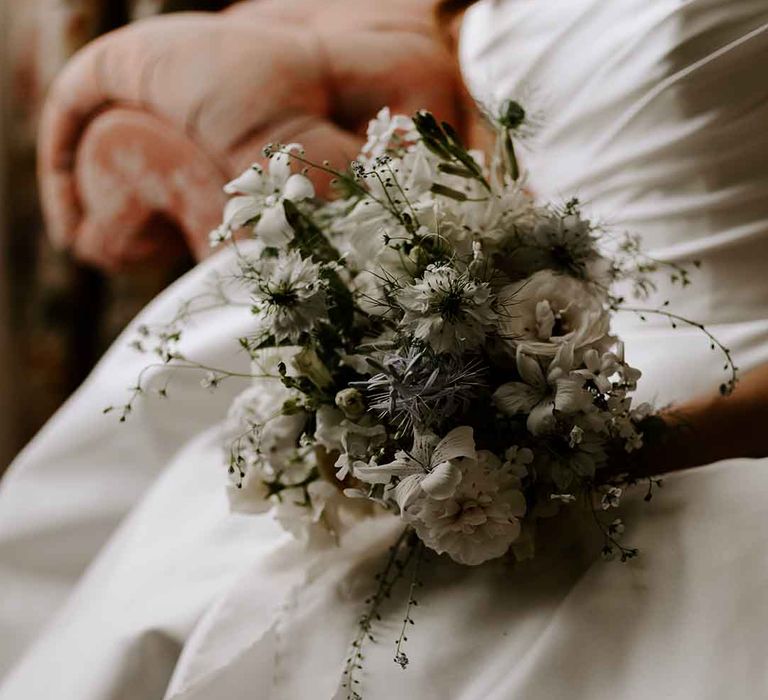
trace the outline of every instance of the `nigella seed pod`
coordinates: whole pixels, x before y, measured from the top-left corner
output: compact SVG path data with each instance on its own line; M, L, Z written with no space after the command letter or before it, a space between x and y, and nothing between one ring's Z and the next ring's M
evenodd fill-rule
M514 130L520 127L524 122L526 118L526 113L524 108L516 100L508 100L503 107L500 119L501 125L508 129Z

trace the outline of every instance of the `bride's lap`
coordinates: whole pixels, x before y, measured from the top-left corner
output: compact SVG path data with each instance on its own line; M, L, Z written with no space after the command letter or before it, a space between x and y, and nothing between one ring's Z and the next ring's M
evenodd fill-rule
M222 485L226 474L221 461L220 430L215 427L194 439L180 451L95 560L64 607L35 646L0 689L0 698L67 698L82 700L124 697L133 699L162 697L186 637L213 598L233 580L247 563L279 544L286 536L271 519L231 515Z
M407 584L401 584L377 626L377 643L369 646L363 679L367 698L560 698L648 698L665 691L664 697L748 696L755 687L768 688L761 656L760 635L768 622L768 560L761 552L768 533L763 494L768 490L768 463L748 460L725 462L668 477L651 503L644 503L641 488L628 496L621 514L627 525L626 542L641 548L641 557L624 565L600 560L599 543L586 515L574 517L567 529L543 526L538 558L523 564L496 563L468 569L436 557L422 571L422 583L407 646L411 664L403 673L392 664L393 641L398 637ZM310 554L291 540L269 516L230 515L224 492L218 429L209 430L193 440L178 453L93 565L61 614L0 692L0 698L101 699L105 697L158 698L174 674L168 698L239 698L244 682L260 684L260 697L330 697L335 689L355 625L397 528L387 516L357 525L337 548Z
M367 648L364 676L365 697L476 700L483 698L615 698L752 696L756 688L768 689L760 642L768 617L768 560L761 552L768 533L762 494L768 489L768 462L746 460L720 463L669 477L651 503L644 503L642 488L630 494L621 513L627 524L626 542L641 548L641 557L626 564L602 561L588 514L572 518L564 535L561 527L544 528L538 558L516 566L503 561L468 570L436 556L422 569L420 590L406 649L412 663L402 672L392 664L394 642L400 632L407 582L401 584L376 627L377 642ZM387 517L359 524L336 549L310 554L271 531L268 516L253 516L253 530L220 556L233 570L189 610L189 622L203 616L186 643L168 698L239 698L243 688L258 685L262 697L332 697L357 620L398 527ZM225 528L182 563L188 581L199 575L203 559L216 556L230 532ZM157 497L155 523L170 505ZM163 497L172 501L179 496L167 487ZM165 574L158 568L156 584L162 587Z

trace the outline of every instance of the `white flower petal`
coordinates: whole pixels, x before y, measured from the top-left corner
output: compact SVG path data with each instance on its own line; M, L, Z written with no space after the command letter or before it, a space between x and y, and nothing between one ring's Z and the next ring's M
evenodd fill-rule
M546 386L546 380L539 364L537 360L518 349L516 360L518 371L525 382L533 387L540 388Z
M475 445L473 435L473 429L468 426L461 426L452 430L439 442L434 451L430 461L432 465L437 465L455 459L464 457L471 459L476 459Z
M281 189L291 175L291 162L289 153L293 151L298 151L302 148L300 144L296 143L292 143L286 145L281 148L281 152L276 154L271 157L269 165L269 174L273 181L273 183Z
M286 219L282 204L265 208L262 213L261 217L256 226L254 232L257 238L267 245L272 246L280 246L285 244L290 234L291 229Z
M583 390L583 384L580 379L572 378L564 378L558 380L556 386L556 393L554 401L554 405L555 409L564 413L574 413L585 407L588 398Z
M252 197L243 195L234 197L227 202L224 208L223 217L223 225L232 230L237 230L247 223L246 222L259 216L263 208L261 204Z
M532 434L537 435L549 432L554 426L554 414L553 416L554 402L547 400L542 402L534 407L529 413L527 421L527 428Z
M493 402L500 411L506 415L513 415L528 412L541 401L543 395L540 390L527 384L519 382L510 382L500 386L493 394Z
M223 189L226 194L262 194L265 184L265 179L263 169L257 164L255 164L239 176L226 184Z
M306 176L299 174L293 174L287 180L282 192L284 198L294 201L298 201L314 197L315 193L314 187L311 181Z
M392 478L396 476L402 478L414 475L422 476L424 472L420 466L408 458L396 459L389 463L380 465L370 464L356 468L355 476L366 483L375 484L386 484L390 482Z
M443 500L452 496L462 479L462 473L459 467L452 462L444 462L439 464L428 474L421 480L421 487L423 491L436 500Z
M400 480L393 490L392 494L393 498L400 508L401 512L405 511L421 494L421 488L422 474L408 476Z

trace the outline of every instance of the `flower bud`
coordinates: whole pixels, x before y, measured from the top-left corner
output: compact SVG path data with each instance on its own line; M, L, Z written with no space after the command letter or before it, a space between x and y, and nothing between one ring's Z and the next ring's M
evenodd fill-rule
M360 418L365 413L366 409L362 394L357 389L351 388L346 388L337 393L335 399L336 406L343 412L346 418L353 420Z
M333 383L333 379L327 368L314 350L310 348L305 347L293 357L292 362L294 369L301 375L307 378L320 389L326 388Z

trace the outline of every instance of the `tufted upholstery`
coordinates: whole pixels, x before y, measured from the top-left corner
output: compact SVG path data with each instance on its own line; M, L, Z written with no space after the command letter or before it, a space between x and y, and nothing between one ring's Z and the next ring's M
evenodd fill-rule
M52 87L42 118L39 152L41 191L50 236L59 246L71 248L79 258L110 270L167 253L183 241L199 258L207 255L207 234L220 218L223 184L259 157L264 143L301 141L315 159L340 163L356 153L366 121L385 103L405 113L424 106L454 120L458 82L454 62L432 25L432 0L249 0L218 14L190 13L164 16L142 21L94 41L75 56Z

